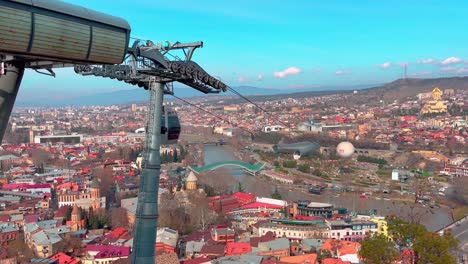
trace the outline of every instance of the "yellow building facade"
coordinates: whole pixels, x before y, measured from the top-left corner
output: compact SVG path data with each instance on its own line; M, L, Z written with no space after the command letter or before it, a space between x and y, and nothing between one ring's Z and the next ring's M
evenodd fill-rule
M431 95L432 99L426 102L421 110L421 114L442 113L448 112L447 111L447 107L446 103L442 99L443 92L437 87L436 86L433 90Z

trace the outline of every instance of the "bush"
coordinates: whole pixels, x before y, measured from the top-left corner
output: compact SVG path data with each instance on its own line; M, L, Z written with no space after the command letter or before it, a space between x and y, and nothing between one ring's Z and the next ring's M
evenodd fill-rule
M310 166L306 164L303 164L298 166L298 170L304 173L310 173Z
M361 155L359 155L357 159L357 161L362 162L373 163L381 165L383 165L387 164L387 161L385 159L381 158L377 158Z
M283 167L288 168L295 168L297 166L297 162L294 160L290 160L288 161L284 161L283 163Z

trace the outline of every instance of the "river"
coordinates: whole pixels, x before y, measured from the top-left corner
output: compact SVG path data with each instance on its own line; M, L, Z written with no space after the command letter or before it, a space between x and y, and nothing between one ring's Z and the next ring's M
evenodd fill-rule
M204 159L204 163L205 165L217 162L227 161L238 160L235 156L233 150L228 146L205 146L203 151ZM225 168L239 181L244 181L246 174L242 168L234 166L226 166Z
M324 202L347 208L350 210L354 209L361 212L368 212L375 209L379 215L395 214L400 217L404 217L410 214L411 208L414 204L396 201L371 199L367 200L363 200L359 199L358 194L341 194L339 196L332 192L327 192L321 195L313 195L303 192L297 190L293 190L286 186L279 186L279 190L284 200L292 201L304 199L319 202ZM266 182L260 179L256 179L250 175L244 172L242 168L231 166L225 166L226 170L232 174L238 181L242 182L246 192L249 192L259 196L266 196L275 189L275 185L270 182ZM435 231L447 225L452 222L450 210L446 208L436 208L432 209L419 207L417 209L425 212L422 222L429 230ZM238 160L230 146L204 146L204 164L210 164L216 162Z

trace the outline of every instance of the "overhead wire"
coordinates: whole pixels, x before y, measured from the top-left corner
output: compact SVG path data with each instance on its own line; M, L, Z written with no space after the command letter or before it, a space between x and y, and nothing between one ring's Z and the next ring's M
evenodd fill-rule
M237 95L248 102L252 104L259 109L274 118L278 118L274 114L262 107L237 91L233 88L229 86L228 85L228 90ZM278 119L277 121L283 125L291 129L292 129L291 125L282 121Z
M226 122L231 125L233 125L230 121L205 109L204 108L197 105L188 101L173 94L172 95L173 97L185 103L202 111L222 121ZM248 133L253 136L254 136L254 133L245 128L241 127L236 127Z

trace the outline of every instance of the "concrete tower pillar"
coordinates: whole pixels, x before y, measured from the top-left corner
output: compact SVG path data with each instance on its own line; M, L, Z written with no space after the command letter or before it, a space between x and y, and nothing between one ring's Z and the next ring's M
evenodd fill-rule
M24 63L16 65L7 64L3 64L4 66L0 68L0 143L3 139L3 137L7 127L9 120L20 86L24 73Z

